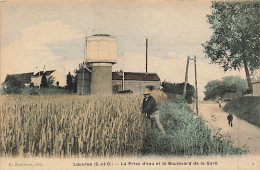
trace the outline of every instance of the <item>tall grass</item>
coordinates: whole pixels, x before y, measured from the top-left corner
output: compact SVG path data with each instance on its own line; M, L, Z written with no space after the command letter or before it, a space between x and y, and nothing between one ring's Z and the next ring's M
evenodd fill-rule
M140 111L140 105L142 100L142 96L126 95L119 95L103 97L92 96L60 95L51 96L51 95L34 96L28 95L15 95L11 96L1 96L0 121L1 140L0 151L2 156L14 156L18 155L25 156L57 156L61 157L66 156L78 156L82 157L86 156L90 157L95 156L111 156L136 155L142 145L145 132L144 118Z
M135 156L141 153L145 155L150 154L173 155L179 155L240 154L244 152L239 149L233 147L230 143L226 143L216 137L211 137L210 132L205 126L204 121L199 117L194 119L194 114L190 111L184 100L177 100L177 103L165 103L167 100L167 96L161 92L155 92L152 94L160 105L161 120L166 132L167 136L161 136L156 128L147 132L144 115L140 112L143 96L139 95L88 96L68 95L10 95L0 96L0 156L46 157L99 157L122 156Z

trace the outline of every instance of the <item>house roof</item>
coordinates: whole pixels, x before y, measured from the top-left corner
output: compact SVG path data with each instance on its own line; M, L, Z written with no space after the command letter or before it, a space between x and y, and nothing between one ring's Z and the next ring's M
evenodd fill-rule
M22 82L23 84L28 83L32 82L31 81L31 77L33 74L33 72L29 72L29 73L14 74L10 74L8 75L15 76L16 77L18 81ZM2 85L6 84L6 82L5 80L2 84Z
M79 73L83 72L83 69L84 69L84 72L89 72L91 71L91 68L86 68L88 69L85 68L80 68L80 69L75 71L78 73Z
M47 71L40 71L40 73L38 72L33 75L33 76L37 77L38 76L42 76L44 72L46 75L47 76L53 73L55 70L49 70Z
M160 81L160 80L159 76L155 73L148 73L132 72L124 72L124 76L125 80L129 80L144 81ZM120 72L113 72L112 75L112 80L122 80L122 76Z

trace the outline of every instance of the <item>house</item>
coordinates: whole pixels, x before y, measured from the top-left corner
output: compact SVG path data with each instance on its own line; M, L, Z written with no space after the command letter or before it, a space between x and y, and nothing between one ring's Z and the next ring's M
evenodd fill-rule
M33 86L38 86L40 85L43 73L47 74L46 75L47 80L51 78L52 76L53 80L53 85L56 86L65 86L66 84L66 78L57 71L55 70L51 70L47 71L42 71L34 73L34 72L25 73L17 74L8 74L14 76L18 79L17 80L23 83L25 87L27 87L31 84L35 85ZM6 81L5 80L2 84L2 88L3 87L6 85Z
M149 73L131 72L124 72L124 89L133 91L134 94L143 94L145 90L145 88L148 88L150 90L159 90L160 88L160 84L161 84L159 76L155 73ZM122 73L118 72L112 72L112 79L113 93L116 93L122 90L123 90L123 78Z
M49 70L47 71L42 71L34 73L34 74L31 78L31 82L35 85L33 86L38 86L40 85L43 74L45 74L47 79L47 80L51 78L53 78L53 84L51 85L58 86L62 86L62 87L66 85L66 80L65 76L64 76L57 71L55 70Z
M253 88L253 94L251 95L256 96L260 96L260 80L256 80L258 81L254 81L252 82Z
M124 72L124 82L122 72L112 72L112 87L113 93L117 93L123 90L123 81L124 83L124 90L130 90L135 94L143 94L146 88L150 90L159 90L160 88L160 84L161 84L159 76L155 73L150 73L130 72ZM90 94L91 92L91 82L92 78L91 71L90 69L84 69L84 75L83 73L83 69L80 69L77 73L77 94Z

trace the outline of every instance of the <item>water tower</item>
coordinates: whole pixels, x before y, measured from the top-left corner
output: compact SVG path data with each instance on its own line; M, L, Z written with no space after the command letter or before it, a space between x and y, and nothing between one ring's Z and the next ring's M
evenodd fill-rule
M86 59L87 63L91 66L92 72L91 79L90 92L91 94L106 95L111 95L112 93L112 65L116 63L117 53L117 51L116 38L106 34L97 34L86 38L88 39L87 40L86 49Z

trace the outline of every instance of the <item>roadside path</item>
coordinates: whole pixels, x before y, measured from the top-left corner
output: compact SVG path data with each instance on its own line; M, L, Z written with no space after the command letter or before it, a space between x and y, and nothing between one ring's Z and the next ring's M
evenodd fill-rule
M217 103L205 101L201 101L200 103L199 101L199 115L201 115L204 119L205 120L208 127L212 129L213 133L217 133L218 129L220 129L220 134L223 135L224 139L230 138L235 147L236 146L245 149L249 150L249 154L252 155L260 155L260 128L245 121L236 117L237 116L233 115L233 128L228 125L227 117L228 113L227 113L222 110L224 105L224 102L222 108L219 108Z

